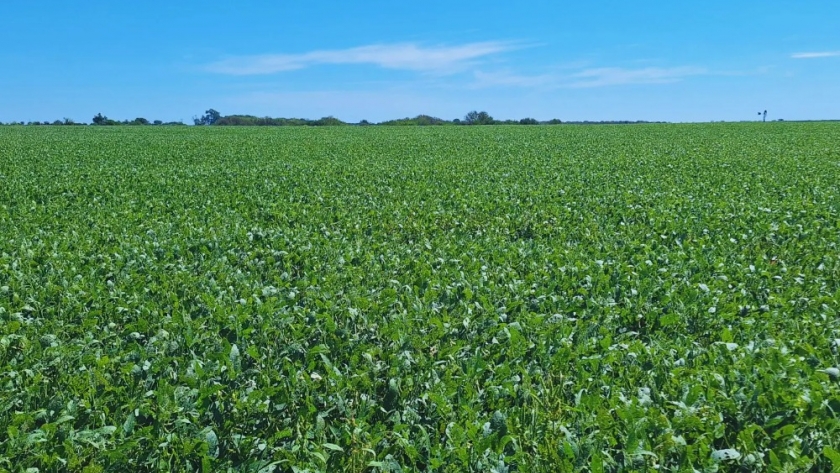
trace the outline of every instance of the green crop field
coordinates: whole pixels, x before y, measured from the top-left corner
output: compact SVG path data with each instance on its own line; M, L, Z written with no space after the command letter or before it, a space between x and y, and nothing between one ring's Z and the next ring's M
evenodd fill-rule
M757 123L680 125L384 128L0 127L0 471L249 471L483 471L757 471L826 472L840 468L840 123Z

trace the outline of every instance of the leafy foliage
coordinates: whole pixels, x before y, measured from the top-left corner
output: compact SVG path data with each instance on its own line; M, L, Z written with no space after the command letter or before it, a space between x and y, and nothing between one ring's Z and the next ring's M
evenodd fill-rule
M451 123L443 119L426 115L419 115L413 118L406 118L386 121L379 123L379 125L394 126L423 126L446 125Z
M221 116L220 112L219 112L214 109L209 109L199 118L194 118L194 124L198 126L203 125L214 125L220 120Z
M836 124L773 123L578 127L326 127L322 128L116 127L11 127L0 130L0 447L0 470L17 471L555 471L829 471L840 466L840 318L840 238L840 127Z
M484 111L480 112L476 111L472 111L467 113L463 121L464 124L471 125L491 125L494 123L494 119L488 113Z

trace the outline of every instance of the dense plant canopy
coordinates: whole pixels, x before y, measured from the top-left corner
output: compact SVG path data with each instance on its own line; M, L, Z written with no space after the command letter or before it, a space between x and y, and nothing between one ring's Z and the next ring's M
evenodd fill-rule
M829 471L840 466L840 252L840 125L774 123L579 127L429 127L423 128L11 127L0 130L0 468L15 471L559 471Z

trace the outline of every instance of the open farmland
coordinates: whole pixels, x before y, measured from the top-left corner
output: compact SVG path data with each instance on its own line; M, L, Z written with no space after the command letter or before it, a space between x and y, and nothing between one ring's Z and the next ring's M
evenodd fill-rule
M605 471L828 471L840 464L840 124L747 124L517 127L327 128L2 127L0 140L0 471L283 471Z

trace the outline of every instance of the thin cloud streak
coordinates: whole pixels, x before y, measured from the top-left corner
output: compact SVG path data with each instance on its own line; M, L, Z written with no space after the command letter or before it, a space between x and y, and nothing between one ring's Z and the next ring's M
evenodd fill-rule
M507 71L493 72L476 71L474 75L475 81L471 87L475 88L498 87L515 87L553 89L564 88L588 88L638 84L664 84L677 82L686 78L693 76L710 74L707 68L684 66L680 67L661 68L653 67L634 69L616 67L590 68L571 74L555 74L521 75Z
M662 68L652 67L639 69L613 68L597 68L585 70L571 76L576 80L566 86L581 88L636 84L663 84L677 82L687 77L707 74L708 72L705 68L695 67L682 67Z
M326 64L338 65L367 64L389 69L406 70L424 72L456 72L482 58L520 48L519 43L491 41L470 43L454 46L438 46L428 47L412 43L378 44L339 50L322 50L296 54L274 54L232 57L207 65L205 69L211 72L232 75L262 75L303 69L309 67Z
M822 52L810 52L796 53L791 55L791 58L796 59L812 59L817 58L836 57L840 56L840 51L824 51Z

